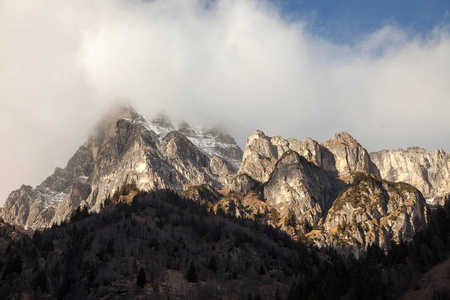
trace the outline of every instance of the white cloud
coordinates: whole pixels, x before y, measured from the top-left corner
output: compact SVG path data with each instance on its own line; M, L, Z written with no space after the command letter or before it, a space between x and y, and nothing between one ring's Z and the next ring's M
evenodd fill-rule
M250 0L171 0L137 1L115 0L73 1L5 0L0 3L0 138L4 142L0 155L2 189L0 199L23 183L37 185L58 166L62 166L84 140L101 113L117 98L127 98L141 113L152 114L164 110L173 117L200 123L223 123L242 145L246 137L256 128L275 134L303 139L308 136L320 141L326 140L335 132L348 131L370 150L405 147L416 145L432 149L438 147L450 150L447 140L449 123L446 113L450 110L450 38L448 28L437 28L428 37L410 36L401 28L387 25L352 46L335 45L307 31L304 23L291 23L282 19L275 8L262 1Z

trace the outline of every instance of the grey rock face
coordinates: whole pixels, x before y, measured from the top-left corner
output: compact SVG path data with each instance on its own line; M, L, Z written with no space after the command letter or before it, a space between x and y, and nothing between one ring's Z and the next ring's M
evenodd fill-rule
M87 206L90 210L98 211L106 197L110 196L124 184L132 183L142 190L150 190L162 188L170 188L181 191L188 185L210 184L215 187L221 187L229 181L237 171L242 152L233 139L228 135L217 129L197 129L185 123L178 127L171 124L167 118L161 117L148 121L130 107L118 107L101 122L96 135L89 138L87 143L78 150L63 170L59 168L40 185L35 188L24 186L10 194L1 213L6 222L37 228L41 228L65 220L78 205Z
M339 190L346 185L342 182L332 178L320 168L309 162L303 157L293 150L286 151L277 163L273 172L270 178L264 185L264 196L266 203L277 209L281 215L287 215L289 211L294 211L299 221L303 223L307 221L309 224L318 223L322 223L322 218L326 216L328 210L331 206L333 200L337 197Z
M362 146L347 133L336 134L327 142L320 144L309 138L302 142L294 139L284 139L278 136L272 137L268 137L261 131L257 130L248 138L244 152L243 159L238 173L245 173L260 182L266 182L274 169L276 163L286 151L293 150L328 173L330 176L343 179L348 179L351 173L357 171L365 171L375 175L379 176L380 174L377 168L372 162L368 153Z
M350 177L352 172L359 171L364 171L377 176L380 176L380 172L376 166L371 160L369 153L351 136L347 133L341 132L342 133L334 134L332 138L324 143L323 146L333 153L335 157L335 164L339 177L345 179Z
M245 176L233 182L232 190L247 193L250 178L263 183L264 201L279 212L281 216L287 215L290 210L294 212L300 224L315 224L322 225L325 231L321 233L317 230L312 233L312 240L319 246L333 245L338 246L350 246L361 250L374 243L387 250L390 241L410 241L414 233L420 225L426 222L426 208L424 199L420 191L408 184L391 182L380 179L380 172L368 153L359 143L346 133L335 134L331 139L321 145L309 138L302 142L294 139L284 139L280 137L267 137L262 131L256 131L248 139L239 173Z
M327 216L324 226L330 233L329 239L331 243L337 243L364 248L374 243L385 249L389 247L390 239L396 242L405 241L411 241L415 232L422 224L426 223L426 203L420 191L407 183L396 183L383 180L366 173L354 173L348 187L343 190L333 204Z
M382 178L391 181L400 181L408 183L419 189L432 205L437 198L441 198L450 193L450 154L446 154L443 150L438 149L434 151L428 151L424 149L416 147L412 147L405 150L401 149L397 150L383 150L378 152L374 152L370 154L373 161L378 167L381 173Z
M6 222L35 228L47 226L54 216L60 204L71 203L80 203L78 188L79 184L85 183L93 170L92 155L86 146L81 146L70 160L65 169L56 168L53 174L50 176L41 184L34 189L32 187L23 185L20 189L12 192L6 201L2 211L2 217Z
M256 181L248 175L247 174L243 174L241 173L233 178L230 184L230 190L232 191L241 193L245 194L247 193L259 183Z

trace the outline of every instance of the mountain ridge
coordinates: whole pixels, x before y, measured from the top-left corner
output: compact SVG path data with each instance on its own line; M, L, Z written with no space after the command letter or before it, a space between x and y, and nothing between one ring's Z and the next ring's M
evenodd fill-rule
M23 186L9 195L2 210L2 217L8 222L35 228L50 226L54 222L58 223L68 217L75 208L81 205L95 211L99 210L104 199L113 193L126 183L133 183L143 190L149 190L161 188L172 188L182 192L184 184L192 185L204 183L209 183L217 187L226 184L234 170L242 152L232 137L217 130L197 130L185 123L182 128L185 132L190 131L191 135L187 138L159 116L154 122L147 120L130 106L120 106L114 108L99 124L96 134L90 136L87 142L77 150L64 169L56 167L55 172L34 189L30 186ZM206 135L208 143L195 145L191 140ZM162 124L166 126L167 132L154 132L153 130ZM219 143L211 142L215 136L223 141ZM183 149L171 146L183 143ZM181 156L187 159L177 160ZM176 134L169 135L170 131ZM196 164L201 160L202 164Z
M422 223L427 223L426 215L430 203L425 203L421 193L423 187L419 185L419 190L411 186L406 194L396 188L403 189L403 185L394 183L397 179L386 176L386 165L377 153L370 153L348 133L342 132L336 134L321 144L308 137L304 141L278 136L269 137L261 130L254 131L248 138L243 152L232 137L218 127L202 128L194 127L185 122L175 125L164 115L148 120L129 106L115 107L100 123L96 134L90 136L87 142L80 147L64 168L56 168L54 173L35 188L24 186L12 192L0 213L6 222L34 228L43 228L66 220L77 207L85 207L90 211L97 212L103 207L105 199L113 197L123 185L133 185L137 190L148 191L163 189L172 189L180 193L188 190L193 200L201 201L200 187L207 186L215 196L211 206L216 211L223 209L253 218L260 218L288 232L294 237L307 236L307 240L320 247L335 245L343 238L335 235L337 225L347 227L343 244L358 250L363 250L373 243L385 248L389 247L387 240L410 241L414 233L419 226L411 221L415 217ZM445 173L435 181L443 181L441 190L450 192L445 182ZM355 203L365 203L371 207L370 211L361 210ZM437 151L441 162L445 162L446 153ZM354 185L355 176L364 179L360 185ZM362 215L349 221L346 215ZM417 148L410 148L410 152L419 151L426 152ZM368 228L369 232L362 232L361 228ZM401 170L400 166L390 166L395 169ZM430 173L434 165L429 163ZM333 211L333 218L327 213ZM395 209L385 209L390 205ZM261 215L261 210L268 211Z

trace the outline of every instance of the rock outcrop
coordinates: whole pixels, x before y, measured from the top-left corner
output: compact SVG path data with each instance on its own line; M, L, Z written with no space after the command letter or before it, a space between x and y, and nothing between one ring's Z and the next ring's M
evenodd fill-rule
M316 223L322 223L323 219L326 215L333 201L337 196L339 192L345 185L343 182L332 178L321 169L292 150L285 152L276 164L274 170L269 179L264 185L264 196L266 203L277 209L281 216L288 215L289 211L293 211L298 221L311 224Z
M226 185L234 176L238 168L242 153L233 138L216 128L210 129L199 129L184 123L176 127L167 118L160 116L150 122L129 107L118 107L101 122L96 135L90 137L87 143L81 147L69 161L64 169L59 168L41 184L35 188L23 186L18 190L12 192L6 201L1 214L6 222L37 228L41 228L65 220L77 206L86 206L91 210L98 211L106 197L111 196L124 184L133 184L141 190L148 190L168 188L182 191L186 186L208 184L217 188Z
M321 168L331 176L340 179L347 180L352 172L359 171L364 171L379 176L380 172L372 162L368 153L362 146L347 133L342 133L336 134L327 142L321 144L307 137L303 142L293 139L284 139L278 136L272 137L268 137L261 131L257 130L248 138L244 152L242 162L238 173L243 173L247 174L256 180L263 183L267 181L277 162L286 151L293 150L317 166Z
M309 138L303 141L267 136L257 129L248 139L243 153L232 137L217 128L199 129L184 122L177 126L162 115L149 121L129 107L120 107L101 122L96 134L80 147L64 169L59 168L41 184L35 188L25 185L10 194L0 214L6 222L36 228L40 228L64 221L79 206L85 206L92 211L99 211L106 198L111 198L125 183L141 190L172 189L207 206L239 216L260 218L292 235L320 246L343 246L361 250L374 243L387 250L391 241L409 241L420 226L426 223L427 208L422 192L430 202L434 199L448 199L450 191L450 156L441 150L430 152L415 147L407 150L385 151L370 154L347 133L336 134L329 140L321 144Z
M338 172L339 178L346 179L350 177L353 172L360 171L364 171L377 176L380 176L380 172L376 166L371 160L369 153L350 135L344 132L334 134L332 138L324 143L323 146L333 153L336 163L335 165Z
M420 191L407 183L389 181L381 179L382 174L365 149L347 133L336 134L329 140L320 144L308 138L303 142L293 139L284 139L278 136L268 137L261 131L256 131L248 138L239 172L231 187L232 191L245 193L259 182L262 186L265 204L278 212L281 218L296 218L286 223L296 224L294 228L282 227L289 232L304 231L306 239L318 246L351 246L357 252L374 243L387 250L390 242L410 241L418 228L426 222L426 203ZM317 230L305 232L314 223Z
M431 204L450 193L450 154L446 154L443 150L438 149L434 151L428 151L424 149L416 147L412 147L405 150L401 149L397 150L383 150L378 152L374 152L370 154L373 162L377 165L383 178L390 181L400 181L408 183L419 189L427 200Z
M334 202L327 216L324 227L329 233L329 241L334 244L349 245L364 249L367 245L376 244L384 249L388 249L391 240L398 242L402 241L407 242L411 241L415 232L426 222L426 203L420 191L411 185L400 182L396 183L383 180L370 174L358 172L353 174L349 184Z
M231 181L230 186L230 190L234 192L238 192L244 194L248 193L250 190L255 188L256 187L260 186L260 183L256 181L251 177L245 173L241 173L234 177Z

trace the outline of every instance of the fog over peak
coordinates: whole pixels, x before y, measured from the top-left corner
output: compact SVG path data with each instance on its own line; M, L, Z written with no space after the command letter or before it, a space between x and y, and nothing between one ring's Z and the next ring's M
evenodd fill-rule
M441 148L449 152L448 136L450 103L450 35L448 27L438 27L426 36L412 34L404 29L389 23L351 45L335 44L308 31L307 20L289 21L284 19L276 5L256 0L165 0L141 1L113 0L75 1L5 0L0 3L0 136L3 144L0 155L1 176L0 205L10 192L23 184L37 185L58 166L63 167L68 159L85 140L101 117L117 99L126 99L140 114L152 116L164 111L172 120L183 120L197 125L222 124L243 148L247 136L259 128L267 134L302 139L308 137L323 142L337 132L347 131L370 151L418 146L430 149Z

